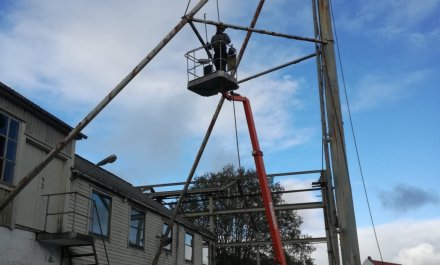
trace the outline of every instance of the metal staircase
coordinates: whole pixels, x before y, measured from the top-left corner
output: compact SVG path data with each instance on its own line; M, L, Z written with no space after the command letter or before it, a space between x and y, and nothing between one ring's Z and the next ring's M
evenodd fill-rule
M89 245L89 247L88 251L83 248L86 246L81 246L80 245L81 249L77 249L78 246L65 246L64 248L64 252L65 256L68 260L70 265L72 265L76 264L76 261L84 263L85 262L87 262L87 264L94 265L99 265L99 261L97 256L96 249L94 243ZM89 263L89 262L93 262L94 263Z
M74 232L60 233L53 233L43 232L38 234L37 235L37 241L44 243L58 246L62 247L63 251L63 260L68 260L70 265L81 264L99 265L95 244L95 238L90 235L86 235Z
M102 235L103 233L96 205L92 199L78 192L67 192L65 193L47 194L42 196L47 197L46 218L45 217L44 231L37 234L35 239L39 242L61 247L62 251L62 264L71 264L69 265L83 264L98 265L99 263L98 255L95 242L95 239L101 240L104 256L105 264L110 265L105 239ZM55 229L59 232L47 232L48 217L54 217L61 216L66 215L70 217L64 220L70 220L70 228L67 226L62 229ZM94 209L98 219L100 235L92 235L88 233L87 225L81 225L77 226L77 221L80 217L87 224L91 218L89 209ZM70 207L63 211L50 211L51 200L50 202L51 197L59 197L61 196L65 197L62 201L69 200ZM87 202L85 210L81 207L77 207L77 203L80 199L81 198ZM78 228L81 232L77 232ZM101 261L103 258L101 255Z

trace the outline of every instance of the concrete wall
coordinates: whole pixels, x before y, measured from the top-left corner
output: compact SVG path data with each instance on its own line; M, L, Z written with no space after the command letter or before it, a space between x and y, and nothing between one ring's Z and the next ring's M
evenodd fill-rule
M47 265L60 264L60 254L61 252L59 248L52 246L40 244L35 239L35 233L18 229L11 230L5 227L0 227L0 265Z

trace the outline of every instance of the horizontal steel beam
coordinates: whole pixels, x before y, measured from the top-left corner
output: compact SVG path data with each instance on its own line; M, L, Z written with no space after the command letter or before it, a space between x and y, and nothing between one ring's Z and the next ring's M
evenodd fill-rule
M174 190L172 191L167 191L150 193L146 193L146 195L152 198L158 198L175 197L179 196L181 192L181 190ZM221 191L221 189L216 187L217 188L212 188L196 189L194 190L190 189L185 193L188 195L198 194L209 193L217 192Z
M257 241L253 242L244 242L224 243L218 243L216 244L216 248L235 247L256 246L263 246L270 245L273 243L270 241ZM319 237L317 238L302 238L298 239L282 240L283 245L295 244L299 244L297 243L304 244L319 243L323 243L327 242L327 238L325 237Z
M301 171L291 172L279 173L267 174L267 177L275 177L284 176L297 175L322 173L322 170L310 170L308 171ZM137 188L141 190L142 191L150 190L150 188L162 187L171 186L178 186L183 185L187 182L174 182L172 183L167 183L148 185L138 186L134 187ZM252 177L248 176L250 177L242 177L228 178L212 181L214 180L198 181L192 181L191 184L200 183L222 182L239 180L246 179L251 179L253 178L257 179L257 177Z
M218 210L211 213L209 211L197 212L185 213L181 213L186 217L193 217L208 216L225 215L245 213L259 212L263 212L266 210L262 207L258 207L254 208L246 208L248 209L243 208L223 210ZM322 208L323 206L322 202L310 202L308 203L286 204L274 206L274 210L277 211L296 210L300 210L313 209Z
M309 42L326 44L327 42L312 38L292 35L270 31L259 29L254 28L246 27L230 24L225 23L221 23L209 20L193 18L191 18L191 21L207 24L214 25L221 25L230 28L252 32L261 34L268 35L290 39L305 41Z
M234 192L230 194L232 195L218 196L214 197L217 199L230 199L246 197L252 197L261 196L261 192L255 193L245 193L242 195L236 195L239 193ZM145 193L150 197L152 198L163 197L161 198L168 199L174 199L179 191L175 190L176 191L171 191L167 192L168 196L165 197L164 195L161 196L161 193L164 194L165 192L149 193ZM280 191L276 191L272 192L272 195L276 194L297 193L302 192L319 191L323 188L309 188L307 189L286 190ZM211 191L206 189L196 189L194 193L192 194L203 194L207 193L210 194L215 193ZM203 201L207 201L209 199L197 199L193 200L186 200L182 202L184 203L199 202ZM176 203L177 202L171 202L167 203L162 204L164 205L172 205Z

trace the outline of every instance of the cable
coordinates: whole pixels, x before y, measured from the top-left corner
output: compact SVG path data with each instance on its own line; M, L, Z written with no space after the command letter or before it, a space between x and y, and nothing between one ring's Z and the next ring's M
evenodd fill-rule
M209 43L207 31L207 24L205 24L205 31L206 43ZM204 18L206 21L206 14L208 13L204 13Z
M238 163L239 169L241 169L241 163L240 154L239 143L238 134L237 123L236 112L235 105L235 101L232 101L233 105L234 122L235 126L235 130L236 146L237 151Z
M188 4L185 10L184 15L185 16L186 16L189 6L191 2L191 0L189 0L188 3Z
M219 7L219 2L220 1L216 0L217 8L218 22L220 22L220 18Z
M338 58L340 66L342 81L343 81L344 91L347 107L350 125L356 152L357 160L362 181L364 192L366 199L370 217L375 237L376 242L382 263L383 263L383 259L381 250L376 231L370 204L365 182L364 176L361 164L359 151L358 148L352 118L348 97L346 86L345 77L343 69L341 56L339 46L336 26L333 11L333 7L332 2L333 1L329 0L330 4L330 11L332 19L335 36L335 40L338 54ZM344 153L345 155L345 150Z

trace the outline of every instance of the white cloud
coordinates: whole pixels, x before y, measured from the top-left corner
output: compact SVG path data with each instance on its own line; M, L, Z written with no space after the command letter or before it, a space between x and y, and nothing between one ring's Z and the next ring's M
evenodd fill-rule
M433 219L429 220L402 220L376 226L379 241L384 261L400 263L407 265L430 265L439 264L440 256L440 231L438 228L440 224L440 219ZM375 241L373 232L371 228L358 228L361 256L364 260L368 255L377 260L380 259Z
M63 119L74 125L104 97L178 22L186 7L187 1L160 2L135 0L128 3L115 0L107 1L104 6L101 1L30 1L22 0L5 17L9 26L0 29L0 70L3 74L2 81ZM186 62L183 56L186 51L200 45L191 29L186 26L157 56L84 131L90 138L78 143L78 152L87 157L117 153L119 157L116 172L138 184L151 181L151 175L179 177L175 174L185 174L200 144L219 98L202 98L186 90ZM239 92L250 98L261 146L265 152L275 152L303 144L310 140L311 128L297 128L292 111L302 106L297 97L303 80L287 75L280 77L271 75L243 84ZM226 102L207 148L206 156L201 163L202 170L219 169L226 164L236 160L234 127L231 103ZM282 63L287 54L300 54L302 48L282 49L286 44L277 39L280 49L273 50L265 37L263 43L257 38L251 39L251 44L245 58L250 58L243 66L242 76L258 70L268 63ZM228 0L219 7L222 20L234 24L249 25L258 1L236 3ZM249 138L241 104L236 102L239 128L240 146L244 159L251 163ZM277 18L277 28L284 28L283 20L273 14L268 3L263 9L262 15L263 21ZM207 13L208 19L217 20L216 2L210 1L197 17ZM228 30L238 48L244 33ZM196 25L204 36L204 25ZM208 35L213 34L213 27L208 25Z
M380 243L382 256L384 261L407 265L436 265L440 264L440 232L438 228L440 224L440 219L434 219L430 220L399 220L376 226L377 235ZM371 227L358 227L358 237L362 263L369 255L375 260L381 259L379 254L373 232ZM327 252L325 244L317 245L317 249L312 256L315 260L317 264L328 264Z
M384 261L393 262L408 265L429 265L440 264L440 231L438 228L440 225L440 219L433 219L429 220L399 220L379 225L375 225ZM361 256L361 262L369 256L376 260L381 260L377 247L373 231L371 227L358 227L358 234ZM297 212L305 219L302 228L302 232L314 236L324 236L325 234L322 210L306 210ZM316 181L314 178L301 179L288 178L279 182L287 189L295 189L310 188L311 182ZM292 203L316 201L318 193L308 193L297 193L285 194L283 197L287 203ZM326 244L316 244L316 250L312 256L316 261L316 264L328 264Z
M440 0L430 0L424 1L422 5L415 1L410 0L394 1L389 1L369 0L367 1L361 1L357 3L357 8L358 12L347 12L341 14L342 18L340 19L342 23L337 23L345 28L354 31L360 31L372 33L386 39L391 39L397 36L406 35L411 32L416 28L423 27L423 23L428 20L433 19L437 16L436 11L439 8ZM345 7L336 7L342 9Z
M403 264L414 265L431 265L440 264L440 250L435 248L434 246L428 243L421 243L413 247L407 248L399 251L398 255L397 260Z
M312 236L317 237L321 237L325 236L325 229L324 224L323 213L322 209L309 209L298 211L298 214L302 217L304 222L301 227L302 233ZM314 192L308 191L310 192L303 192L287 193L283 194L283 198L286 203L299 203L316 202L321 200L320 191ZM289 178L280 180L280 184L287 190L291 190L306 189L312 188L312 182L318 181L319 175L315 178L299 178L289 177Z
M353 111L362 111L385 106L408 98L413 93L411 89L414 89L415 85L426 77L426 72L416 71L417 72L405 73L401 73L394 75L389 75L385 76L381 75L366 75L354 87L353 96L350 96L351 101L350 106Z

